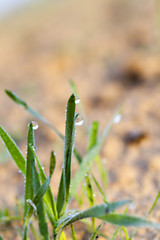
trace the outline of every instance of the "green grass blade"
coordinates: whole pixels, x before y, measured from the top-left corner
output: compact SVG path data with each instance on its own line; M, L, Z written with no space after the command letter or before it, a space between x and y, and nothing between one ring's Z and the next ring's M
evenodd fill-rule
M148 221L145 219L133 216L122 214L117 214L113 213L115 214L107 214L103 216L97 217L100 219L104 221L108 222L112 224L124 226L128 226L141 227L152 227L156 229L160 230L160 224L154 222Z
M13 92L9 90L5 90L6 94L16 103L21 106L25 108L29 113L42 122L50 128L63 140L64 140L64 137L62 133L53 125L47 121L47 120L34 110L23 100ZM80 154L77 149L74 149L74 154L79 164L80 163L82 162L82 158Z
M71 224L72 237L72 240L77 240L77 239L74 228L73 224Z
M29 211L29 207L28 202L29 201L32 199L33 199L34 193L34 188L33 183L34 179L33 175L34 167L34 156L30 148L34 146L34 137L33 126L32 122L31 122L28 127L28 131L27 148L27 153L26 168L26 172L25 187L25 191L24 208L24 225L23 236L23 240L25 240L27 239L28 223L26 226L25 222L26 222L28 218L27 217L27 212Z
M64 157L62 171L60 183L58 192L57 203L57 210L60 217L63 207L64 209L67 203L68 203L70 186L71 174L71 161L74 144L75 130L75 98L74 94L72 94L68 101L66 112L65 131L64 150Z
M94 182L96 185L100 193L102 198L105 203L109 203L108 202L107 200L104 192L100 185L92 173L92 177L94 181Z
M87 153L84 158L83 161L80 166L77 172L72 181L71 188L71 194L70 192L71 197L73 197L78 189L78 187L83 180L87 171L87 167L92 165L93 162L96 156L97 155L98 155L104 141L112 125L117 114L120 110L121 109L118 109L111 120L110 121L107 125L98 141Z
M92 124L92 127L90 132L89 141L88 150L89 150L96 144L98 136L98 131L99 123L96 121L95 120Z
M9 90L5 90L6 93L14 102L23 107L32 115L36 118L43 122L45 124L53 130L59 137L63 139L64 137L58 130L58 129L47 121L47 120L34 110L23 100L13 92Z
M91 236L90 240L94 240L97 239L97 235L99 230L103 223L103 222L100 224L99 225L96 229L92 236Z
M25 189L25 193L24 210L24 219L26 216L27 212L29 208L28 203L27 205L27 200L29 199L33 199L34 192L33 185L33 181L34 181L33 177L34 159L33 152L32 154L31 147L35 146L34 145L34 142L32 141L33 137L33 126L31 122L28 127L28 132L27 149L27 153L26 168L26 172Z
M57 230L58 236L56 237L58 237L62 230L68 225L72 223L81 219L87 218L91 218L93 217L98 218L103 217L107 215L111 212L112 212L118 208L126 204L128 204L132 201L128 200L124 200L120 201L114 202L111 203L98 205L83 211L79 212L76 213L66 217L67 218L62 219L58 224Z
M50 185L44 196L44 201L47 208L48 209L47 214L49 214L49 218L51 221L51 223L53 226L58 217L58 215L55 202L51 189ZM34 150L33 151L34 155L38 166L40 178L42 183L44 183L44 182L47 178L42 167L41 163L40 163L38 158Z
M90 179L88 175L87 175L85 179L86 180L86 184L87 196L89 202L89 206L92 207L94 206L94 194ZM92 218L92 230L95 231L95 220L96 219Z
M40 184L36 168L35 167L35 157L33 152L34 142L34 136L33 125L34 124L30 123L28 128L28 132L27 151L27 155L26 174L26 178L25 197L25 209L24 213L25 221L23 239L25 240L27 236L28 223L30 218L32 215L32 210L29 209L32 209L28 205L33 198L33 194L34 196L38 191L40 188ZM44 208L43 204L43 200L41 199L37 205L37 212L39 227L40 232L41 236L44 240L48 240L49 238L48 228L46 220ZM29 213L29 214L26 213L30 212Z
M22 154L21 152L14 141L0 125L0 136L2 140L9 152L12 158L18 167L21 172L25 175L25 159Z
M51 152L50 161L50 166L49 170L50 178L52 176L55 169L56 163L55 152L53 151Z

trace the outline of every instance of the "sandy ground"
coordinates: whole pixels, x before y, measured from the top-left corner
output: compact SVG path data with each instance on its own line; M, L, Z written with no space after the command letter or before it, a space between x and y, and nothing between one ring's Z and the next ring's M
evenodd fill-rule
M17 142L25 155L26 149L27 124L34 118L14 104L4 93L4 89L9 89L14 91L51 122L62 132L64 132L64 117L66 102L71 93L69 85L69 79L74 79L89 123L97 119L100 123L100 133L118 106L123 103L122 120L118 124L114 125L101 151L101 157L107 161L103 163L108 173L109 187L105 190L110 201L126 198L134 199L135 206L129 211L143 217L151 206L160 187L160 130L159 126L160 118L159 104L160 100L160 71L159 66L160 62L159 49L158 12L156 1L151 0L143 1L110 0L66 1L62 0L31 6L27 9L17 13L11 17L0 22L0 108L1 124ZM0 142L0 208L13 208L17 198L22 198L24 190L23 179L13 162L9 158ZM39 128L36 133L37 153L47 169L50 152L53 148L57 153L57 170L52 185L58 184L63 154L63 145L60 139L43 124L39 122ZM87 140L83 127L79 127L77 130L76 145L83 155L85 153ZM159 232L152 230L139 230L135 239L160 239ZM3 225L0 229L6 239L19 239L12 225L10 233ZM159 202L151 217L156 221L160 222ZM73 175L77 167L74 159ZM109 231L106 224L103 231ZM79 237L79 239L90 239L88 238ZM52 190L56 194L57 188Z

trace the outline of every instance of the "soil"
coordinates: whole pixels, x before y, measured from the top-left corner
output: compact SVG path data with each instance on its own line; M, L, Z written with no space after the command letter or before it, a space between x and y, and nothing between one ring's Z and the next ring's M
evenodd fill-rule
M103 146L101 153L102 158L107 160L102 162L108 173L108 187L106 191L107 198L112 201L128 198L135 200L130 213L140 216L144 216L151 206L160 188L160 113L159 109L160 99L160 85L159 24L158 1L150 0L136 0L132 1L120 0L92 0L84 1L57 1L35 4L14 14L0 22L0 106L1 124L14 138L25 155L26 149L27 126L30 120L35 120L31 115L13 103L4 93L4 89L9 89L15 92L37 111L57 127L64 134L64 118L66 102L71 93L69 80L73 79L77 87L89 125L94 120L98 120L100 124L100 134L119 105L123 105L121 121L113 126ZM0 145L0 209L9 208L12 213L17 199L22 199L24 191L23 178L6 152L1 142ZM53 191L56 197L57 190L54 186L58 185L63 155L63 144L57 136L43 124L38 121L39 127L35 134L38 155L47 170L50 152L53 148L57 154L57 169L52 181ZM83 155L86 150L87 139L83 127L78 127L76 135L76 146ZM134 239L160 239L160 233L152 229L139 229ZM0 225L0 232L5 239L19 239L15 224L8 226ZM150 218L155 221L160 222L159 201ZM84 226L82 226L77 239L89 239ZM109 235L113 231L107 223L102 228L105 233ZM74 158L73 175L78 166ZM87 201L83 208L89 207ZM97 197L97 203L103 202ZM81 227L80 222L77 228ZM97 176L100 182L101 178Z

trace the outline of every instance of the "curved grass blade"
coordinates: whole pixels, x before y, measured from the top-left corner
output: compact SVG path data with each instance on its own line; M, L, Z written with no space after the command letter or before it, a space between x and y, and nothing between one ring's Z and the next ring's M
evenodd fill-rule
M120 110L120 108L118 108L118 109L111 120L110 121L107 125L98 141L86 154L77 172L72 181L71 187L71 191L70 196L73 197L78 189L78 187L83 180L87 171L87 167L90 167L92 164L96 156L99 152L106 137L111 127L114 122L115 117L116 117Z
M5 90L6 94L15 102L19 105L23 107L32 115L36 118L43 122L45 124L53 130L59 137L63 139L64 137L58 130L58 129L47 121L47 120L34 110L23 100L13 92L9 90Z
M43 117L33 109L23 100L13 92L9 90L5 90L6 94L16 103L21 106L25 108L29 113L42 122L50 128L63 140L64 140L64 136L63 135L55 126L50 123ZM79 164L82 162L82 158L80 154L77 149L74 149L74 154Z
M68 203L70 186L71 174L71 162L72 154L74 146L75 130L75 98L74 94L72 94L69 99L67 105L66 113L65 130L64 150L64 157L62 171L59 188L58 192L57 203L57 207L58 215L60 216L62 212L63 212L65 208L67 203Z
M160 230L160 224L150 221L149 221L145 219L133 216L123 214L119 214L113 213L115 214L107 214L103 216L97 217L100 219L104 221L108 222L112 224L124 226L128 226L141 227L152 227L156 229Z
M25 159L22 154L20 150L14 141L0 125L0 136L2 140L9 152L12 158L18 167L21 172L25 175Z
M59 239L60 234L63 229L68 225L72 223L81 219L88 218L93 218L91 217L99 218L103 216L105 216L117 209L126 204L128 204L132 201L128 200L123 200L121 201L113 202L111 203L98 205L83 211L79 212L76 213L66 217L59 222L58 221L57 230L57 239Z

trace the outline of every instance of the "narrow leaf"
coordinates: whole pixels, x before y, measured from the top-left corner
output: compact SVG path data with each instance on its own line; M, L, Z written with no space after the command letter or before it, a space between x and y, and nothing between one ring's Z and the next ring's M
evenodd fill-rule
M12 158L18 167L21 172L25 175L25 159L22 154L21 152L14 141L0 125L0 136L2 140L9 152Z
M70 186L71 174L71 161L74 144L75 130L75 98L74 94L72 94L68 101L66 112L65 131L64 150L64 157L62 171L61 177L58 194L57 201L57 210L60 217L62 210L64 211L66 204L68 203Z
M50 176L51 177L55 169L56 161L55 154L56 153L52 151L51 153L50 160L50 169L49 167L50 171L49 170L50 174L49 172Z
M90 239L91 240L95 240L97 238L97 234L99 230L103 223L103 221L100 225L99 223L99 226L98 226Z
M71 224L72 237L72 240L77 240L77 239L74 228L73 224Z
M106 221L112 224L124 226L128 226L143 227L152 227L156 229L160 230L160 225L157 223L149 221L145 219L133 216L121 214L106 214L106 215L99 217L98 218L104 221Z
M122 206L131 202L130 200L124 200L120 201L114 202L111 203L98 205L83 211L79 212L78 212L67 217L58 222L57 229L58 236L65 227L70 224L81 219L94 217L96 218L100 218L107 215L111 212Z

